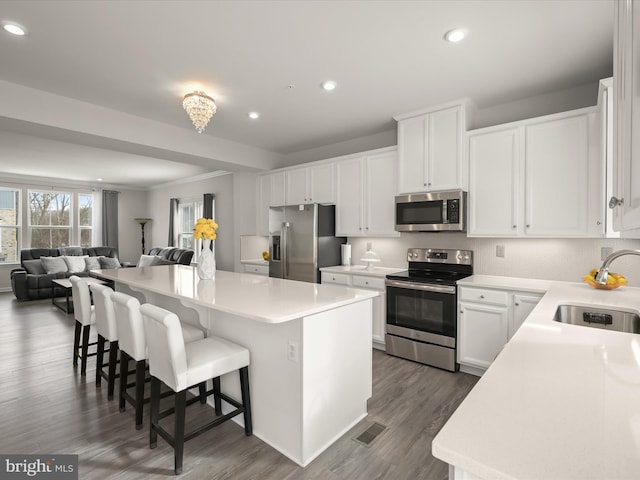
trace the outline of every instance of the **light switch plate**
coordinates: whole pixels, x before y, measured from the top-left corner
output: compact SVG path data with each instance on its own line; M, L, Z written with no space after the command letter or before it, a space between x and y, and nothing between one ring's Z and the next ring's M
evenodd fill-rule
M496 245L496 257L499 257L504 258L505 254L505 246L503 245Z

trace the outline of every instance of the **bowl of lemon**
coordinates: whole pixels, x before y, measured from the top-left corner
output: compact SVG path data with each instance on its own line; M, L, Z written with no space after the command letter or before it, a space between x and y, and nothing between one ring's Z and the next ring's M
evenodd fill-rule
M583 277L583 280L592 287L597 289L608 290L612 290L618 288L622 286L627 285L627 281L625 277L621 274L609 272L606 285L596 282L595 278L598 272L598 268L594 268L588 274Z

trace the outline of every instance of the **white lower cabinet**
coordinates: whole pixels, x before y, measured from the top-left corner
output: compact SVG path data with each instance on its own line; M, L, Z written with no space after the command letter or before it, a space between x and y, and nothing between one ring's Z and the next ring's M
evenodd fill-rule
M246 273L256 274L261 275L268 276L269 274L269 266L267 265L245 264L243 264L243 272Z
M322 272L320 281L324 284L328 284L332 283L362 289L376 290L380 296L372 298L372 335L373 347L381 350L385 349L386 298L385 279L380 277L357 275L342 274L338 273Z
M502 349L511 338L543 296L539 294L518 292L514 291L460 286L458 291L459 297L457 351L457 360L460 365L460 371L480 375L490 366Z

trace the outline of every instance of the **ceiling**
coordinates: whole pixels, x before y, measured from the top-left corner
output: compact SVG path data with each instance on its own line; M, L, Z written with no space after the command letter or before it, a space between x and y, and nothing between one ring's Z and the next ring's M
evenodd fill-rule
M295 164L295 153L395 129L393 116L463 97L471 98L481 109L593 82L611 75L613 43L613 0L330 1L114 1L3 0L0 4L0 21L12 20L26 27L29 35L19 38L0 31L0 80L60 96L77 105L98 106L168 129L204 146L197 155L156 154L147 149L129 148L130 138L104 148L108 133L97 130L91 135L55 135L56 119L48 118L48 133L42 135L36 121L15 118L0 109L0 173L69 177L66 166L77 181L94 181L99 176L109 183L142 187L220 169L247 169L241 158L253 155L287 159ZM181 105L182 96L198 86L214 97L219 109L202 135L197 135ZM457 26L468 30L468 37L456 45L443 41L444 32ZM328 78L337 82L337 88L330 93L319 87ZM259 111L259 120L248 119L248 111ZM254 150L239 150L237 146L248 146Z

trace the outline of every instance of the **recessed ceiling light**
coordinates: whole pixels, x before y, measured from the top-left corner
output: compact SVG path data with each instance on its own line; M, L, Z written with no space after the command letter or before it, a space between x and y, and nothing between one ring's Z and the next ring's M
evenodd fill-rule
M97 178L98 183L99 182L102 182L104 180L101 178Z
M446 41L453 43L456 43L464 39L467 33L463 30L458 28L459 29L453 29L445 33L444 37Z
M4 22L3 25L4 30L10 33L15 35L22 36L26 35L26 29L23 27L15 23L9 22Z
M254 119L254 120L259 118L260 116L261 115L257 112L253 111L248 113L249 118Z
M327 91L331 91L335 89L337 85L335 81L333 81L329 80L322 83L322 88Z

